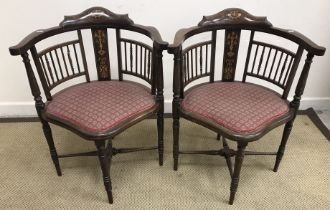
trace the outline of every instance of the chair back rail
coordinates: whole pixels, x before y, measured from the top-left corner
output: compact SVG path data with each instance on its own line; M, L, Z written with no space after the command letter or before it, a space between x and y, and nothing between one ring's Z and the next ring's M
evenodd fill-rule
M87 63L80 29L77 31L78 39L61 43L47 48L39 52L38 53L35 47L31 48L31 53L44 90L47 97L48 96L50 96L50 91L57 86L62 83L71 79L81 76L85 75L87 81L89 81L89 76L87 67ZM82 67L80 63L79 59L82 59ZM78 55L78 47L80 51L80 55ZM46 98L50 99L49 97Z
M152 61L153 51L151 47L141 42L129 39L123 38L119 38L119 42L118 42L120 58L118 56L118 62L120 67L119 70L120 78L122 78L122 75L125 74L133 75L142 79L146 81L150 84L152 83ZM122 51L124 52L122 55Z
M234 81L235 77L237 60L239 53L240 38L242 30L250 32L243 75L242 82L246 81L247 77L254 77L274 84L282 89L282 98L286 99L291 87L302 55L305 50L314 55L323 55L326 50L322 47L318 46L298 32L276 28L268 21L266 17L257 17L250 14L243 10L236 8L224 10L214 15L208 16L204 16L202 21L197 26L179 30L176 35L174 43L168 49L170 53L174 53L181 64L176 67L175 71L181 71L179 81L178 87L174 87L175 93L179 93L180 97L183 98L184 89L190 83L198 79L210 76L210 82L214 82L214 71L216 58L217 32L224 30L224 46L222 70L222 81L227 82ZM283 47L255 39L255 34L260 32L278 36L290 41L297 45L297 50L293 52ZM193 36L205 32L212 32L210 40L193 44L182 49L182 44L189 38Z
M136 24L126 15L116 14L102 7L94 7L84 11L80 14L69 16L65 16L63 21L56 27L36 31L32 33L24 39L17 45L10 48L11 55L22 55L27 56L26 52L30 51L47 100L52 100L51 90L63 83L76 77L85 76L88 83L90 79L82 34L82 30L86 29L91 31L98 80L111 80L110 58L109 54L108 35L108 29L114 29L116 32L116 43L119 80L123 80L123 74L127 74L135 76L144 80L151 85L152 94L155 94L157 86L162 87L156 81L156 76L162 68L162 62L160 62L161 56L154 55L154 53L162 54L162 50L166 49L167 43L162 40L160 35L156 28ZM40 51L36 50L36 44L52 36L61 34L73 31L77 31L77 38L54 45ZM132 39L122 38L120 34L120 30L126 30L142 34L150 38L154 43L152 47L138 41ZM33 74L33 71L28 71L29 74Z

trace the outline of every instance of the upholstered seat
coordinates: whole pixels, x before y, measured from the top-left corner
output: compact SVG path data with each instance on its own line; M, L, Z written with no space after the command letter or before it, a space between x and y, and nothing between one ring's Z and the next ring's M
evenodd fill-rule
M84 131L88 133L102 133L108 131L132 117L134 117L156 106L155 97L151 95L149 90L143 86L136 83L124 81L97 81L95 82L85 83L73 86L60 92L53 96L53 100L48 103L46 109L46 117L50 118Z
M288 103L282 99L280 95L271 90L265 88L255 84L236 82L217 82L213 83L196 86L189 91L182 102L182 110L194 115L217 124L237 133L251 133L264 127L269 123L288 113L289 109Z

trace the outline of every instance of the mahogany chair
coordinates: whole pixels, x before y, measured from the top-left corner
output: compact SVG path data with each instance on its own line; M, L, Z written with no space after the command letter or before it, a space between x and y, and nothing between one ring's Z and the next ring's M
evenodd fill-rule
M167 47L167 43L162 40L157 28L135 24L127 15L119 15L101 7L94 7L72 16L65 16L64 20L58 26L33 32L25 38L17 45L9 48L11 55L21 55L23 59L36 108L49 148L51 157L55 166L58 176L62 175L59 163L59 158L77 156L98 156L103 174L104 183L109 202L113 202L110 174L110 169L112 156L117 154L142 150L158 149L159 157L159 165L163 165L163 109L164 111L162 52ZM112 147L112 139L129 127L153 115L157 115L158 145L151 147L129 148L116 149ZM94 141L97 151L72 154L58 155L55 147L49 122L68 129L87 140ZM118 79L113 80L110 65L110 51L111 47L117 53ZM37 49L40 43L53 36L57 37L57 44L41 49ZM95 61L96 66L88 62L86 50L84 45L90 43L93 50L89 53ZM151 44L147 44L147 41L137 41L137 39L127 38L133 32L149 40ZM111 46L108 37L108 31L114 31L116 46ZM40 88L33 70L37 72L47 103L42 100ZM97 69L97 81L91 81L89 69ZM144 84L130 81L127 75L133 76ZM74 85L67 81L80 79L84 82ZM69 86L58 91L58 87L64 83ZM33 57L34 68L30 61L29 53ZM70 40L62 41L67 33ZM93 39L89 42L88 35Z
M174 54L173 99L173 137L174 141L173 148L174 170L178 170L178 160L179 154L195 154L218 155L225 157L231 177L230 195L229 204L233 204L235 195L238 185L240 173L244 155L277 155L273 171L277 171L285 149L286 144L296 116L314 55L321 56L325 53L325 48L318 46L301 34L292 30L287 30L274 27L265 17L256 17L241 9L233 8L224 10L211 16L204 16L197 26L180 30L176 33L174 41L168 48L168 52ZM218 139L222 138L223 149L210 151L180 151L179 146L179 121L181 117L199 124L218 133ZM277 152L260 152L244 151L248 144L259 139L271 130L285 123L282 140ZM296 75L298 80L292 102L286 100ZM297 71L302 56L305 50L307 55L302 71ZM237 150L229 149L226 139L237 142ZM224 37L224 43L217 43L217 34L222 33ZM270 38L280 41L281 46L272 43ZM208 82L197 85L197 80L201 78ZM217 65L216 60L222 61L222 72ZM222 78L216 81L215 75L218 71ZM221 53L218 46L223 46L222 58L217 56ZM235 164L232 168L231 157L235 156ZM239 46L245 43L247 48L239 50ZM241 34L245 34L248 38L241 40ZM241 77L234 73L242 72ZM295 50L288 49L292 45ZM238 60L243 62L236 65ZM266 41L262 40L264 36ZM260 84L268 86L264 87Z

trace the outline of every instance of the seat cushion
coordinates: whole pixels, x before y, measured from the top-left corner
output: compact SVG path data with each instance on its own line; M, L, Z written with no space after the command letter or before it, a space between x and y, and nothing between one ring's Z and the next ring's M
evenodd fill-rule
M280 95L273 91L258 85L248 83L234 82L218 82L197 86L188 91L182 103L182 110L202 118L207 121L211 121L234 132L241 133L248 133L256 131L262 128L274 120L288 113L289 109L288 103L282 99Z
M117 125L130 118L140 114L155 106L155 100L154 96L150 94L150 89L136 83L123 81L94 81L96 82L85 83L70 87L60 92L53 96L53 100L47 104L46 111L46 117L53 119L90 133L102 133L110 130Z

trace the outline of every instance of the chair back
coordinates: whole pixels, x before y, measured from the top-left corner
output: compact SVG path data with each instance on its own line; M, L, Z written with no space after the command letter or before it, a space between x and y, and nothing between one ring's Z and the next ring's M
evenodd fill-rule
M169 52L175 54L176 58L179 62L175 71L181 72L174 76L180 78L179 86L181 98L187 85L194 81L205 77L209 77L209 82L214 82L216 73L215 69L220 69L221 81L225 82L240 81L245 82L250 78L256 78L264 82L273 84L278 87L282 92L282 98L286 99L289 93L301 59L304 51L307 51L307 58L306 62L310 63L314 55L323 55L326 50L322 47L318 46L298 32L291 30L287 30L274 27L265 17L257 17L252 15L241 9L235 8L230 8L209 16L204 16L197 26L179 30L176 35L174 43L169 46ZM186 45L187 42L198 35L204 39L202 42L198 41L192 41ZM240 60L241 75L237 75L239 68L237 68L238 60ZM279 44L273 43L274 38L277 42L280 40ZM245 35L242 41L242 32ZM287 49L289 45L293 49ZM302 75L308 73L303 71ZM219 68L215 66L223 66ZM246 47L239 47L242 45Z
M17 45L10 48L11 55L21 55L25 64L32 91L36 94L40 91L35 79L33 68L30 64L29 53L32 55L33 61L47 100L52 100L52 90L59 85L75 78L84 77L86 82L90 82L90 76L89 69L96 69L97 75L97 81L112 80L112 62L116 62L118 69L117 73L119 81L123 80L124 75L130 75L141 79L150 85L152 94L156 92L157 78L160 82L158 89L162 89L162 71L161 52L166 48L167 43L162 41L158 32L155 28L136 24L126 15L116 14L102 7L94 7L84 11L80 14L69 16L65 16L63 21L58 26L33 32ZM56 37L56 44L37 49L38 45ZM115 46L109 45L109 33L114 32L115 42ZM93 50L86 51L85 45L92 42ZM122 35L123 30L127 34L133 32L132 38L127 38ZM116 55L110 60L111 49L108 48L112 48ZM135 38L142 35L142 41L135 40ZM93 59L88 59L87 56L92 54ZM88 61L95 60L95 65ZM155 74L159 74L156 79Z

